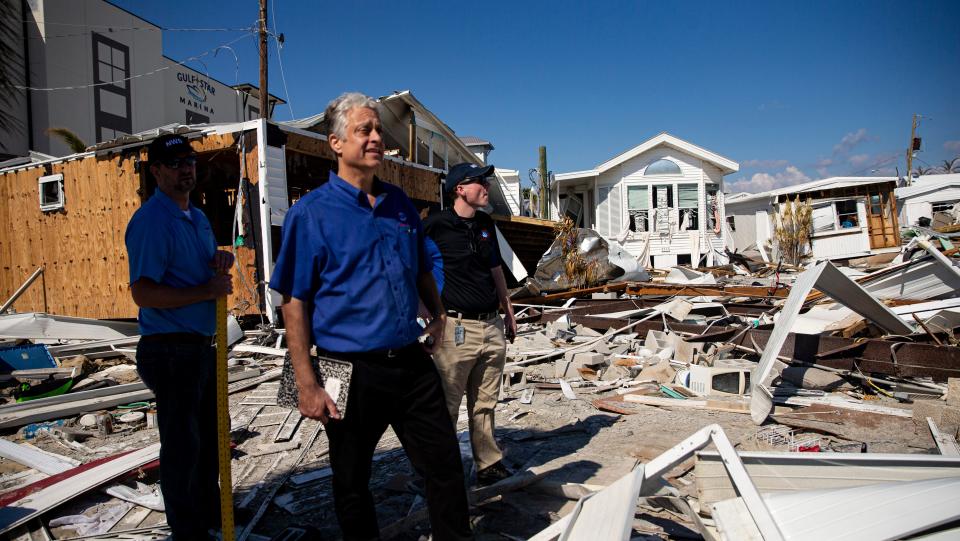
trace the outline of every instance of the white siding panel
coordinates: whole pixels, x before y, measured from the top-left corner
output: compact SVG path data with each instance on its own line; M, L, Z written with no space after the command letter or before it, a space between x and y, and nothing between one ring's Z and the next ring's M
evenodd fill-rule
M264 145L265 150L266 186L266 196L269 204L271 225L282 225L286 213L289 208L289 202L286 177L285 147L275 147Z
M829 258L847 257L870 252L869 239L865 228L851 232L847 232L830 235L814 237L812 240L814 259Z

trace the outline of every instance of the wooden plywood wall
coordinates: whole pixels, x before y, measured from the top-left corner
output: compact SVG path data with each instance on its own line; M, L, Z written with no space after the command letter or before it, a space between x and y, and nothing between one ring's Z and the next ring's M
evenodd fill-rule
M0 236L0 303L10 296L37 267L44 267L44 273L12 307L18 312L43 311L54 314L95 318L135 318L138 312L128 288L129 270L124 238L127 223L141 204L141 174L134 169L137 159L146 160L146 149L142 148L123 155L94 156L0 174L0 225L6 232ZM232 270L236 292L228 298L228 305L237 314L259 314L256 292L255 252L251 249L242 247L236 250L240 268L244 275L244 282L239 279L237 266ZM65 206L61 211L40 212L37 181L42 175L64 174ZM232 148L236 137L230 135L211 135L191 141L192 147L200 153ZM252 144L247 157L247 165L256 171L256 148Z
M136 311L127 291L127 258L123 240L127 222L140 204L140 178L134 170L137 154L123 156L89 157L52 164L45 168L31 168L0 175L0 226L9 231L0 236L0 296L7 297L38 267L44 267L44 275L13 306L18 311L45 311L55 314L105 318L131 317ZM49 212L39 211L37 179L46 174L63 174L65 204L63 209Z
M141 204L142 176L135 168L137 161L146 159L146 149L141 149L97 157L93 156L0 174L0 292L0 302L6 300L39 266L45 269L44 276L36 281L12 307L18 312L43 311L54 314L95 318L133 318L138 313L128 289L128 263L124 240L127 222ZM403 188L411 198L439 202L439 173L386 160L377 172L379 177ZM233 268L235 291L227 305L237 314L257 314L259 300L256 295L256 254L252 249L241 247L237 249L239 265ZM43 212L39 211L38 178L46 174L64 174L65 208L59 211ZM288 149L336 160L326 141L290 133L287 142ZM198 153L237 148L237 134L203 136L190 142ZM247 154L239 158L246 162L247 177L256 184L258 159L256 145L248 137Z

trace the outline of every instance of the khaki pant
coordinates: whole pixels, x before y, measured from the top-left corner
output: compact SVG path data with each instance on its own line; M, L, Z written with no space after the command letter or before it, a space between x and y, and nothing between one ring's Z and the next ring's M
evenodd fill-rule
M494 417L505 360L506 348L503 320L499 317L485 321L458 319L453 315L448 315L443 342L433 358L441 377L449 413L454 424L457 420L462 397L466 393L470 436L473 455L477 470L481 470L501 460L502 454L494 437L495 422ZM465 339L463 344L455 345L455 327L459 324L464 327Z

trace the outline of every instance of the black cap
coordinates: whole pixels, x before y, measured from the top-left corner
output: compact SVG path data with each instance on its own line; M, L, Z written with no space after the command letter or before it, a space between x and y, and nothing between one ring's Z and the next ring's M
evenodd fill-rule
M176 134L167 134L154 139L150 145L148 151L148 159L151 164L176 157L180 154L185 153L193 153L192 148L184 137Z
M495 168L493 165L481 166L469 163L461 163L451 167L445 180L444 187L445 193L450 193L454 191L456 186L468 180L476 178L485 178L491 174Z

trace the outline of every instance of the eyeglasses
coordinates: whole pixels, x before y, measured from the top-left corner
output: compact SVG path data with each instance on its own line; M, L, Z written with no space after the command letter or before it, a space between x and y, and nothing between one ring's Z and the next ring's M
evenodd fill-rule
M173 169L177 169L184 165L190 166L194 166L197 161L197 156L186 156L186 157L166 159L167 160L161 160L160 163L169 168Z
M480 184L485 188L489 188L490 184L489 180L484 177L477 177L468 179L459 185Z

